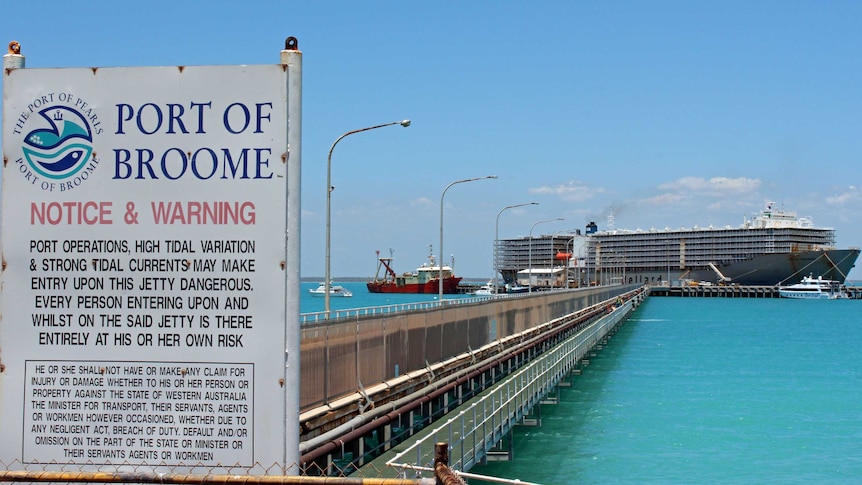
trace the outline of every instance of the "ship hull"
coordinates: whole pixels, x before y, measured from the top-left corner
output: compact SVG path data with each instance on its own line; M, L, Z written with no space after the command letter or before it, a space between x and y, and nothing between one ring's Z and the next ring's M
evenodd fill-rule
M372 281L367 283L367 288L370 293L395 293L418 294L434 294L439 293L439 287L438 280L429 281L424 283L415 283L390 281ZM443 294L458 294L458 286L462 278L460 277L451 277L443 279Z
M801 281L803 277L811 275L815 277L820 276L824 279L833 280L839 283L844 283L846 276L853 267L860 253L860 249L840 249L842 250L810 251L760 255L749 260L717 266L720 271L732 284L769 286L793 284ZM700 281L718 282L718 275L709 268L692 270L689 278Z

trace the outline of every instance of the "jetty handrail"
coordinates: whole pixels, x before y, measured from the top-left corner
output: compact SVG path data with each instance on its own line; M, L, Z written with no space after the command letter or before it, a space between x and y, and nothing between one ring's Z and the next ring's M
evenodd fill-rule
M451 468L460 471L467 471L509 430L533 408L604 336L633 310L633 300L628 300L612 312L577 332L565 341L540 356L494 386L493 390L474 399L452 413L451 417L433 428L429 433L415 441L387 461L386 465L399 470L402 476L406 476L406 470L427 465L430 459L426 454L431 444L444 440L450 444L450 455L456 455ZM415 456L415 461L411 460L410 456Z
M443 306L467 304L481 302L493 299L521 296L521 294L498 294L500 295L475 296L453 299L446 299L441 302L437 300L433 301L405 303L335 310L304 313L300 314L300 324L322 323L370 316L412 311L433 309Z

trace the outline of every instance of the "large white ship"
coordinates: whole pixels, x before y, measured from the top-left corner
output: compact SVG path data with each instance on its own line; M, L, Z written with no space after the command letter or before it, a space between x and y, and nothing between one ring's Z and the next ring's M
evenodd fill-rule
M579 233L501 240L495 243L495 264L506 282L516 280L518 272L528 268L558 268L568 263L567 275L571 285L585 285L619 283L634 284L676 284L687 281L706 283L773 286L795 284L808 274L843 283L859 255L859 248L836 249L835 229L815 226L810 218L800 217L794 212L777 209L774 203L767 203L765 208L737 226L636 230L613 229L598 231L595 223L588 224L585 236ZM565 263L555 256L565 253L569 259Z
M588 265L593 267L599 279L610 274L615 278L632 283L659 283L676 280L747 285L784 285L797 283L810 274L843 283L860 253L859 248L835 249L835 229L815 227L811 219L797 216L795 212L779 210L770 202L756 215L737 227L688 228L641 231L616 230L596 232L588 238Z

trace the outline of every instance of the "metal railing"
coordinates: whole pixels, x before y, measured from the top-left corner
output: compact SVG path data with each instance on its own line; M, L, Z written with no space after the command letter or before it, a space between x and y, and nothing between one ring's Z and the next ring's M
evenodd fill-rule
M323 323L362 317L386 315L394 313L434 309L443 306L470 304L504 298L528 297L530 295L523 293L515 293L511 294L501 293L496 295L471 295L460 298L446 299L441 302L437 300L431 301L395 304L367 307L352 308L337 310L330 310L328 317L326 311L304 313L300 314L300 324L307 324ZM574 288L555 288L550 290L546 289L542 291L560 291L573 290Z
M481 302L497 298L513 297L522 295L511 295L501 294L495 296L491 295L485 296L472 296L454 299L445 299L441 302L437 300L433 301L406 303L335 310L331 310L328 317L325 311L305 313L300 315L300 324L324 323L330 321L350 319L361 317L386 315L394 313L434 309L442 306L459 305Z
M452 417L441 424L388 461L387 465L400 470L401 476L406 476L407 470L430 469L434 443L443 441L452 443L450 455L458 458L451 465L454 470L466 471L476 464L519 422L531 411L588 352L633 310L633 301L629 300L613 311L577 333L531 362L518 371L472 401L464 405L462 410L455 410Z

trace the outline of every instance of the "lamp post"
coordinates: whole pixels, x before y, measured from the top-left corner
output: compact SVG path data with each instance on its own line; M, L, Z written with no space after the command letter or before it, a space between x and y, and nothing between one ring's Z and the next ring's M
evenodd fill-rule
M555 231L551 236L551 244L550 248L551 260L551 268L553 272L555 262L557 259L555 240L556 236L565 232L572 233L576 230L572 229L570 230L565 230ZM565 259L565 266L564 270L567 278L568 266L569 259ZM566 289L568 286L568 282L566 278ZM565 249L568 250L568 242ZM556 282L556 279L553 281ZM552 274L552 276L556 276Z
M531 202L520 204L507 206L500 210L497 215L496 219L495 230L494 249L493 253L494 257L494 294L497 294L498 268L498 232L500 215L506 210L519 207L531 205L538 205L538 202Z
M578 261L582 263L578 271L578 278L579 276L578 287L580 288L582 284L586 284L589 288L589 270L587 264L587 256L586 237L583 243L579 249L579 257Z
M331 160L333 151L336 145L344 138L353 134L393 125L399 125L405 127L410 126L411 122L408 118L404 120L392 122L354 130L343 134L334 141L329 150L327 162L326 216L325 253L325 269L324 284L325 292L324 297L326 317L328 320L330 313L330 290L331 286L330 263L331 219L331 193L334 188L331 183Z
M578 236L574 236L567 242L566 247L567 257L565 269L565 288L569 290L569 268L571 259L573 255L573 251L574 247L573 245L574 241ZM572 248L571 252L569 251L569 247L570 243ZM580 277L578 280L578 287L580 287Z
M444 197L449 188L457 184L469 182L486 179L496 179L497 175L492 175L488 176L458 180L450 183L442 192L440 202L440 242L439 246L440 256L438 263L438 268L439 272L438 277L438 299L441 305L443 301L443 219L443 207Z
M556 219L551 219L539 221L535 223L531 226L530 234L529 253L529 263L528 286L528 292L531 293L532 291L532 243L533 237L532 235L533 229L536 225L549 222L558 221L563 221L565 218L554 218Z
M671 271L672 251L671 244L669 238L666 244L668 256L667 257L668 261L667 262L667 283L669 289L671 286Z

